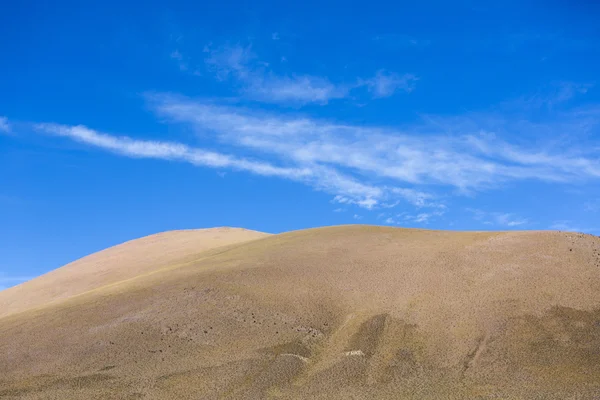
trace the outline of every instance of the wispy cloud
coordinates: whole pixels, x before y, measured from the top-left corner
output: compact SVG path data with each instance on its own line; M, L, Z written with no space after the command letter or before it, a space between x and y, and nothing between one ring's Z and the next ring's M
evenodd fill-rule
M190 126L203 138L206 148L191 147L183 143L137 139L112 135L81 126L38 124L37 130L64 137L130 157L156 158L184 162L203 167L236 170L297 181L333 195L336 203L371 209L391 208L400 203L409 204L417 208L427 208L410 217L412 222L425 222L446 212L438 192L470 193L496 188L507 183L521 181L536 181L569 184L576 182L597 181L600 177L600 162L592 147L544 145L538 140L516 144L502 140L489 131L495 124L510 129L501 119L470 115L440 122L427 118L420 123L397 128L343 124L307 117L276 114L245 108L216 105L210 102L165 94L147 94L147 101L162 121ZM529 221L514 215L495 212L481 217L482 222L511 227L523 225ZM577 119L581 111L577 111L567 118ZM228 155L213 149L228 148Z
M423 223L427 224L434 217L442 216L445 212L443 211L432 211L434 212L421 213L414 215L409 215L402 217L407 221L412 221L418 223Z
M382 214L387 218L383 221L387 224L392 225L425 225L429 224L433 220L443 216L446 212L445 206L444 208L440 208L426 212L421 212L413 214L407 212L403 212L398 214L393 215L387 214Z
M400 75L383 70L379 70L374 77L362 82L366 85L375 98L389 97L399 90L409 92L413 90L417 79L413 74Z
M490 135L483 134L475 128L451 135L445 131L427 134L422 133L432 128L427 124L396 129L335 124L320 120L300 117L294 118L270 115L238 108L234 109L216 106L180 97L156 95L150 98L158 114L174 121L189 124L199 132L215 134L219 141L265 153L277 155L295 163L306 165L326 165L413 185L432 184L452 186L462 190L479 190L496 186L504 182L520 180L532 180L552 182L569 182L600 178L600 162L592 155L586 153L586 149L561 147L544 149L537 143L532 143L529 147L512 144Z
M78 142L96 147L122 155L137 158L147 158L186 162L196 166L222 169L227 168L235 170L246 171L257 175L278 177L306 183L320 190L335 194L340 194L358 204L370 204L371 199L381 198L384 194L381 188L364 184L328 166L312 165L293 167L277 166L267 162L252 160L199 148L191 147L180 143L142 140L138 140L123 136L119 137L95 131L84 126L69 126L54 124L36 124L35 128L39 131L54 135L67 137Z
M278 75L269 69L268 63L260 61L250 46L234 45L228 45L223 47L211 48L206 48L207 55L205 62L209 69L214 72L219 80L234 79L243 84L242 92L251 99L269 103L293 103L300 104L315 103L324 104L333 99L342 98L347 95L349 88L343 85L335 85L326 78L307 75L295 75L287 76Z
M11 126L9 123L8 118L1 116L0 117L0 133L10 133L11 131Z
M478 221L484 224L489 225L509 227L514 227L522 225L529 223L529 219L523 218L511 213L490 212L478 209L470 208L466 210L473 214L473 218Z
M506 226L510 227L519 226L525 224L529 222L529 219L521 218L513 214L507 213L500 213L493 216L498 225Z
M257 57L252 50L252 46L230 45L214 48L205 45L204 52L206 55L204 61L208 68L214 72L220 80L224 80L230 77L246 80L253 80L255 72L253 72L250 63Z
M554 81L537 91L536 93L522 97L504 104L521 110L542 109L553 110L560 105L569 101L580 95L584 95L596 84L589 82Z
M349 87L342 85L335 85L325 78L306 76L279 77L270 74L262 77L256 77L250 84L246 91L252 98L265 102L280 103L298 103L303 104L310 103L325 104L334 99L338 99L346 97L349 92Z
M378 204L377 200L373 198L354 199L341 195L336 195L332 201L335 203L351 205L352 204L368 209L372 209L374 207Z
M328 104L331 100L347 98L353 90L366 87L373 97L388 97L399 91L409 92L413 90L417 78L411 74L400 75L395 73L383 70L378 71L374 77L367 79L359 78L351 82L341 82L335 83L326 77L298 74L285 75L277 74L269 68L269 63L261 61L253 51L252 46L232 45L228 45L221 47L213 48L207 47L205 62L208 68L213 71L219 80L234 79L242 84L242 93L252 99L267 103L314 104Z
M95 131L84 126L68 126L56 124L35 124L36 129L50 134L67 137L76 141L97 147L126 156L141 158L149 158L188 162L192 165L216 168L228 168L247 171L260 175L286 177L292 179L300 179L310 174L310 171L301 169L277 167L265 162L254 161L203 149L190 147L180 143L142 140L138 140L123 136L117 137Z

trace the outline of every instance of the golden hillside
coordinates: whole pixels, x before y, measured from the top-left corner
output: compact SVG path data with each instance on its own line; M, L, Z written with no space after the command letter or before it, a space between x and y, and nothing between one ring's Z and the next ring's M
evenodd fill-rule
M46 274L38 278L4 291L0 292L0 317L27 309L70 297L94 289L149 273L189 256L193 256L205 250L234 243L238 243L263 237L269 234L244 229L223 227L219 228L163 232L127 242L90 255Z
M509 399L600 399L600 239L591 235L557 232L449 232L367 226L340 226L269 235L239 230L220 230L220 240L190 239L194 231L161 234L174 237L162 242L154 236L127 243L88 257L15 288L0 293L0 397L2 399L183 399L260 398Z

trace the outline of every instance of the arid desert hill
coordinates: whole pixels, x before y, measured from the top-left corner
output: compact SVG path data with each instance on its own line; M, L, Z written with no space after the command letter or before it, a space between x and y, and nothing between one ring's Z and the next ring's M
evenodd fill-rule
M16 287L0 292L0 317L54 301L64 299L99 287L133 278L185 259L188 255L193 258L197 254L205 250L234 243L238 243L263 237L269 234L244 229L223 227L217 228L163 232L127 242L90 255Z
M177 238L155 247L152 235L96 254L0 294L0 399L188 399L261 398L504 399L600 399L600 237L566 232L451 232L354 225L313 229L270 235L233 229L220 231L221 240L188 239L196 231L160 234Z

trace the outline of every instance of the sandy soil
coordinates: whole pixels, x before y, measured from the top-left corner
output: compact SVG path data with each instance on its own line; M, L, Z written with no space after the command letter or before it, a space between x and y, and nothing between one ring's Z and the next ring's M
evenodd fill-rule
M30 308L66 298L107 285L150 273L167 265L187 257L193 257L202 251L221 246L265 237L269 234L243 229L222 227L208 229L186 230L163 232L127 242L90 255L21 285L0 292L0 318L4 316Z
M256 399L265 398L500 399L600 399L600 237L562 232L449 232L366 226L340 226L269 235L236 229L166 233L130 242L85 258L0 295L0 367L0 399Z

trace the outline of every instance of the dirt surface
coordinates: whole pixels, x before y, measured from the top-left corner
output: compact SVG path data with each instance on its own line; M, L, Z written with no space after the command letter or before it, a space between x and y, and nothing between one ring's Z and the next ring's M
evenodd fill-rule
M223 227L219 228L163 232L127 242L90 255L21 285L0 292L0 318L7 315L54 301L63 299L107 285L149 273L187 257L193 257L202 251L234 243L239 243L268 236L268 234L244 229Z
M221 239L209 241L205 231L163 233L172 239L161 241L154 235L97 253L18 287L0 293L0 371L0 399L260 399L264 398L357 399L600 399L600 237L564 232L451 232L354 225L313 229L273 235L234 229L212 231Z

